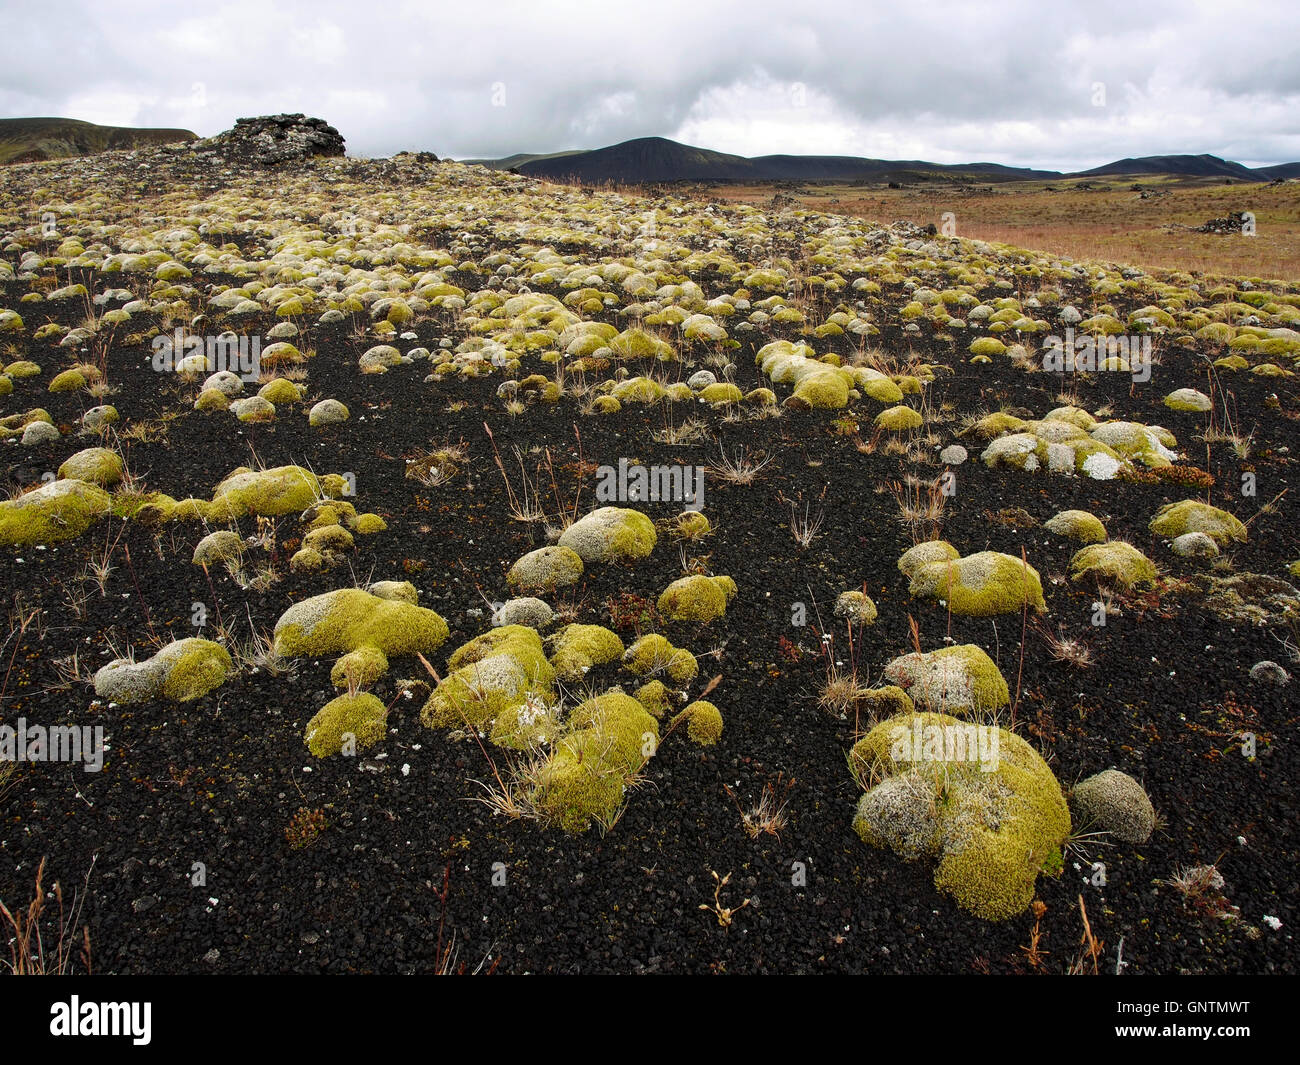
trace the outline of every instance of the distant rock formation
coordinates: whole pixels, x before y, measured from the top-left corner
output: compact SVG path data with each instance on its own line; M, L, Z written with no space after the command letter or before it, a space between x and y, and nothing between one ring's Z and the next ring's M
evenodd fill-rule
M299 113L238 119L232 129L197 143L193 146L196 151L214 151L232 161L259 166L273 166L285 162L302 160L315 156L344 156L346 143L338 130L321 119L307 117Z

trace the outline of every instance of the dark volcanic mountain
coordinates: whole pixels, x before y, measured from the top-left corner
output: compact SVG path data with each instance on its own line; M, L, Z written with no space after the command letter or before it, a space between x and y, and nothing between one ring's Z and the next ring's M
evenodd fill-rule
M0 163L21 163L90 155L103 151L197 140L196 133L182 129L114 127L104 126L73 119L42 117L0 119Z
M529 176L594 184L615 183L654 183L680 181L858 181L919 180L927 177L970 178L987 181L1050 179L1062 176L1055 172L1014 168L991 163L948 165L917 161L890 161L847 156L772 155L749 158L682 144L665 138L653 137L635 139L601 149L535 156L519 155L482 163L501 170L512 166Z
M1211 155L1174 155L1127 158L1072 175L1080 177L1092 177L1140 175L1175 175L1191 177L1228 177L1249 181L1261 181L1260 174L1240 164Z
M468 160L495 169L513 168L529 176L591 185L661 183L685 181L911 182L936 179L993 182L1060 179L1066 177L1143 176L1161 174L1195 178L1231 178L1250 182L1300 176L1300 164L1282 164L1257 170L1211 155L1172 155L1124 159L1086 171L1071 174L1006 166L994 163L941 164L917 160L884 160L847 156L774 155L745 157L687 145L664 138L649 136L598 149L544 154L521 153L496 160Z

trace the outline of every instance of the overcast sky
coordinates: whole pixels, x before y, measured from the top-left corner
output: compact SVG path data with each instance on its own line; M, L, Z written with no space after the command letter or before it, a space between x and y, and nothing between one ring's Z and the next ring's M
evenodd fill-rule
M325 118L344 134L351 154L377 156L414 148L458 158L595 147L653 134L736 154L840 154L949 163L979 161L1075 171L1127 156L1207 152L1256 166L1300 159L1300 6L1292 0L1253 2L999 0L996 4L817 0L522 2L252 0L223 3L0 0L0 117L63 116L116 125L182 127L211 136L243 116L298 111Z

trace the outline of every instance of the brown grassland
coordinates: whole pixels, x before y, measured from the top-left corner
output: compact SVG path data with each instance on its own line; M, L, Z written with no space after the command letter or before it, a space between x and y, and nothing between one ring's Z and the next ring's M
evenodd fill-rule
M1130 263L1147 269L1294 281L1300 277L1300 181L1274 185L1237 183L1227 185L1165 177L970 185L943 182L910 184L900 189L862 185L825 185L720 184L694 187L692 194L762 205L779 191L815 210L853 215L887 223L899 219L940 227L945 211L955 214L955 235L1047 251L1075 259ZM1256 216L1256 236L1201 234L1190 228L1244 210ZM1145 200L1136 185L1149 192Z

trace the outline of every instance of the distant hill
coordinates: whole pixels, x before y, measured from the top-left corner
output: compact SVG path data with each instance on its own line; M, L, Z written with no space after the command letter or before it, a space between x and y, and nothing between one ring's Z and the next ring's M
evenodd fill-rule
M948 165L917 161L892 161L840 156L771 155L750 158L682 144L660 137L639 138L601 149L534 156L512 156L505 160L484 161L484 165L504 168L510 165L527 175L555 180L570 180L588 184L623 183L662 183L682 181L863 181L920 180L929 177L967 177L988 181L1060 178L1060 173L1007 167L990 163Z
M1255 168L1254 173L1269 180L1300 178L1300 162L1292 162L1267 167Z
M104 126L78 120L59 118L14 118L0 120L0 163L16 163L84 156L108 150L127 149L150 145L197 140L197 136L189 130Z
M513 168L532 177L594 185L611 184L653 184L685 181L912 182L931 180L999 182L1072 178L1172 175L1191 178L1228 178L1253 182L1300 176L1300 162L1255 169L1211 155L1172 155L1125 159L1074 174L1012 167L994 163L941 164L915 160L884 160L847 156L776 155L745 157L682 144L665 138L649 136L598 149L569 151L549 154L519 154L496 160L466 160L498 169Z
M1262 179L1258 173L1240 164L1211 155L1169 155L1122 159L1096 168L1070 175L1076 177L1171 175L1191 177L1229 177L1247 181L1258 181Z
M584 150L577 149L546 154L519 153L498 159L469 159L461 160L464 164L485 166L491 169L506 170L519 167L527 163L581 154Z

